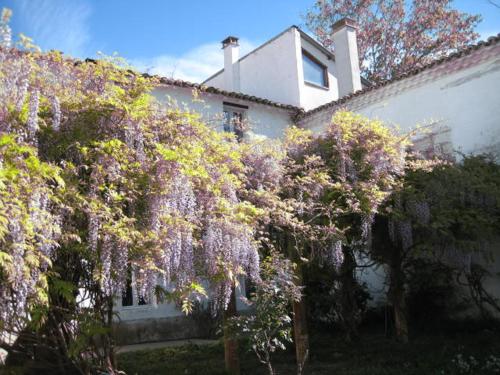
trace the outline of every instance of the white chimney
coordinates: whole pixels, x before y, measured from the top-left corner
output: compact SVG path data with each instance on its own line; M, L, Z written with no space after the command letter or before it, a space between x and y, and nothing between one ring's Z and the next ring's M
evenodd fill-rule
M338 84L339 98L362 89L358 53L356 32L357 26L356 22L349 18L345 18L335 23L332 28L333 40Z
M224 89L228 91L240 91L239 66L239 49L238 38L230 36L222 41L222 48L224 51Z

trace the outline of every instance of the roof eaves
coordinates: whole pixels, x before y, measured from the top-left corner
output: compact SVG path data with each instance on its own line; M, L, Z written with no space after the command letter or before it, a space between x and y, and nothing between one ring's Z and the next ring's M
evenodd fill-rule
M226 91L212 86L208 86L191 82L163 77L157 77L162 84L172 86L187 88L192 88L200 91L201 92L216 94L237 99L249 101L282 109L294 112L295 113L302 113L303 109L292 105L284 104L272 101L267 99L249 95L237 92ZM148 77L147 73L145 76Z
M301 29L297 26L291 26L297 29L302 37L312 44L328 57L330 59L334 61L335 61L335 56L333 52L329 50L315 39Z

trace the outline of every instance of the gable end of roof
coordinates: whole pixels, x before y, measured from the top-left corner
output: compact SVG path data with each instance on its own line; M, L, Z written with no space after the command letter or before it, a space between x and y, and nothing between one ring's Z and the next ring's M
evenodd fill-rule
M287 32L293 29L297 30L303 38L312 44L328 57L329 59L336 60L333 52L329 50L317 41L312 37L306 33L299 27L294 24L286 29L275 36L240 58L239 58L238 62L240 62L248 57L254 53L260 50L274 41L283 35ZM202 84L204 84L214 78L223 73L224 69L221 69L203 81Z

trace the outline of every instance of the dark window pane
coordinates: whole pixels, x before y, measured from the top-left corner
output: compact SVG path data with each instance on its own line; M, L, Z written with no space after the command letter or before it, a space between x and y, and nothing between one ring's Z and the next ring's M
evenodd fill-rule
M233 112L233 116L232 120L233 130L238 140L241 140L243 136L243 114L239 112Z
M307 56L303 54L302 57L303 61L304 79L305 81L322 86L327 86L325 80L325 68Z
M246 278L245 281L245 294L246 298L250 299L255 293L256 291L256 286L254 282L252 282L252 280L248 278Z
M235 134L237 139L240 140L243 138L244 132L244 118L245 116L244 111L234 111L230 108L226 108L223 112L223 128L225 132L231 132Z
M231 119L230 113L227 111L223 111L223 127L225 132L229 132L231 131L231 127L230 123Z
M128 277L127 278L125 291L122 292L122 306L132 306L133 304L132 282L131 274L131 270L129 269L127 273L128 273Z

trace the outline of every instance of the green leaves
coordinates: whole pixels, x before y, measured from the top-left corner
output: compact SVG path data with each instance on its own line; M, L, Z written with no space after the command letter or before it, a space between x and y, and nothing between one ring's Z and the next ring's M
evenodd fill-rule
M255 282L255 291L248 302L252 309L250 314L238 317L234 317L228 322L226 328L231 335L247 340L249 348L254 351L261 362L271 366L271 354L278 350L285 350L287 344L292 342L291 325L291 304L301 299L301 287L296 285L294 274L294 265L280 255L275 253L261 261L261 280Z
M357 246L367 240L361 224L374 216L393 190L397 187L399 175L403 174L405 140L392 129L377 121L346 111L337 111L325 133L315 137L303 130L295 129L288 131L285 143L288 155L286 163L286 178L281 193L294 207L298 219L302 221L302 225L297 226L296 237L313 246L326 249L338 240L342 240L344 244Z

